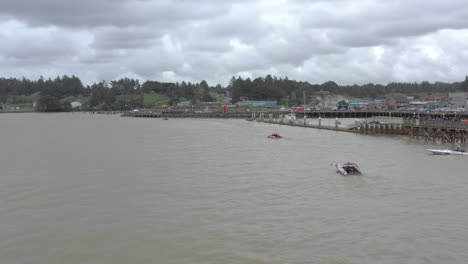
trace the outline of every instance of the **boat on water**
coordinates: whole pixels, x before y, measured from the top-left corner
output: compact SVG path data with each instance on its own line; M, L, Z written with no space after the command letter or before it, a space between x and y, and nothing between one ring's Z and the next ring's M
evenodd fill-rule
M361 173L361 172L357 164L355 163L351 163L347 162L349 163L339 164L335 164L337 171L338 172L344 175L360 175Z
M454 148L453 150L447 149L438 150L436 149L427 149L428 152L429 150L432 154L437 155L468 155L468 153L463 150L459 148Z
M267 138L276 139L282 139L283 137L276 133L273 134L269 135L268 134Z

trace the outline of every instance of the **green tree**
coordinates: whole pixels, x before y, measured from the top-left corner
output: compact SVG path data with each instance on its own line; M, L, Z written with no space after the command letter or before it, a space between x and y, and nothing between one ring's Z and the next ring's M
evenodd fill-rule
M52 96L46 96L41 96L37 101L37 103L36 110L40 112L58 112L63 111L63 106L57 98Z
M134 94L132 95L123 95L117 96L115 101L112 105L112 108L115 109L129 110L135 108L141 108L143 107L144 99L144 95Z
M103 82L96 83L91 86L91 94L89 100L89 105L93 107L100 105L107 106L104 108L109 108L109 106L113 104L115 100L115 96L113 92L108 86L106 82L102 81Z
M61 105L62 111L69 112L73 110L71 104L71 102L69 101L65 101L61 103Z
M464 81L461 85L461 90L465 92L468 92L468 77L467 75Z

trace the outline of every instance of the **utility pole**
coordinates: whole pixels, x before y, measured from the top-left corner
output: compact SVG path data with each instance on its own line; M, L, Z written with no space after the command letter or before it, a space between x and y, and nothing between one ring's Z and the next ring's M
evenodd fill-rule
M304 122L304 127L306 124L306 112L305 107L306 109L305 94L305 89L303 89L303 106Z

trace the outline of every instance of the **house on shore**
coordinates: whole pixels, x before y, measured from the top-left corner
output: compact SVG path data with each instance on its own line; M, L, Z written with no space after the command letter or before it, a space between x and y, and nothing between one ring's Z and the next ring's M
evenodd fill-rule
M70 104L72 108L73 109L77 108L81 108L82 106L83 105L79 102L76 101L72 102Z
M409 103L410 101L406 96L400 95L395 95L388 97L386 101L387 107L389 109L396 109L405 108L409 107Z
M189 101L184 101L177 103L177 106L180 107L187 107L191 106L191 102Z

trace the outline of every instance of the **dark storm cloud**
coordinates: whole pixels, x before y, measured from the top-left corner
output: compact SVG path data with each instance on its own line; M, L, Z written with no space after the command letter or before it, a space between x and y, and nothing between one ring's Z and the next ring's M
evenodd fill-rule
M146 79L199 81L205 79L212 83L226 83L233 74L251 77L273 74L314 82L333 80L343 83L434 80L451 81L463 79L467 70L464 64L468 57L468 5L465 0L429 1L338 0L328 1L285 0L231 1L205 0L83 0L79 1L57 0L2 0L0 5L0 70L4 75L34 77L41 75L74 74L83 77L85 82L122 77L126 75Z
M102 26L113 26L124 27L140 25L144 25L165 26L181 22L213 17L224 12L229 9L229 5L226 6L217 4L203 5L195 1L183 1L161 0L154 1L146 0L82 0L78 1L68 0L2 0L0 3L0 14L9 15L32 26L45 25L58 25L68 27L77 27L90 28Z

